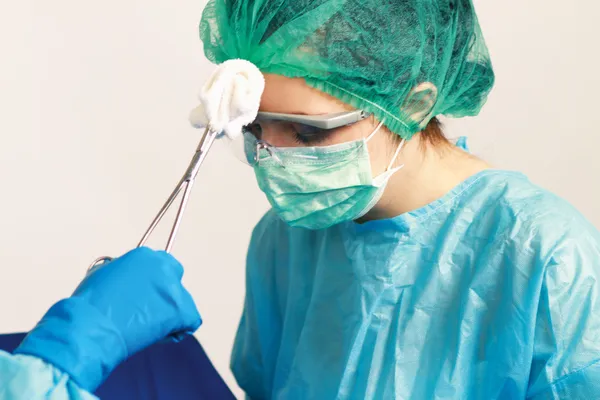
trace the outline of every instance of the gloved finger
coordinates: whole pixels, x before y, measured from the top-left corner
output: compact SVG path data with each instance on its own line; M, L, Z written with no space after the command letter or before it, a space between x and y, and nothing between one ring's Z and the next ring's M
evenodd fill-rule
M176 332L167 337L163 342L179 343L189 336L193 335L193 332L186 331L184 332Z
M185 288L183 288L181 302L179 309L180 309L180 323L176 328L171 331L167 337L160 341L162 343L173 342L178 343L194 333L202 324L202 320L191 295Z
M165 251L161 250L160 251L156 251L157 255L164 261L166 267L170 269L167 270L170 276L174 276L180 282L184 273L184 269L181 263L173 256Z
M86 277L89 276L94 273L101 268L105 267L106 266L114 261L114 259L107 259L97 263L92 267L90 268L86 271Z
M129 251L117 259L121 259L129 257L150 257L158 252L148 247L144 246L136 248L135 248Z
M125 265L141 265L145 266L156 262L156 258L157 252L147 247L140 247L131 250L127 252L119 257L112 259L112 261L101 264L101 268L112 264L117 264L118 266Z
M186 333L190 334L195 332L199 328L202 323L202 319L191 294L183 287L181 287L182 292L179 301L180 320L180 324L174 328L170 335L171 336L178 333Z

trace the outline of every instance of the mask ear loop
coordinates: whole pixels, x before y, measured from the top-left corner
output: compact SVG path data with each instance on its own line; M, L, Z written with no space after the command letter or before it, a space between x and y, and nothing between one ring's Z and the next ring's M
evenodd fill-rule
M384 122L385 121L381 121L377 127L365 140L365 142L367 142L371 140L374 136L380 129L383 126Z
M386 172L390 170L391 170L399 155L401 150L406 142L406 140L404 139L402 139L391 161L386 170ZM398 169L402 169L400 168L404 167L404 164L396 168Z
M387 172L391 170L399 155L406 141L405 139L402 139L391 161L386 169L386 173ZM384 124L386 120L382 120L379 124L373 133L372 133L365 139L365 143L371 140ZM397 170L401 169L404 165L400 165L402 166L397 167Z
M281 167L285 169L285 166L281 160L276 154L274 147L267 142L261 140L257 140L255 147L255 151L254 160L255 164L259 164L262 160L260 157L260 150L266 150L269 155L269 157L273 158L276 162L280 164Z

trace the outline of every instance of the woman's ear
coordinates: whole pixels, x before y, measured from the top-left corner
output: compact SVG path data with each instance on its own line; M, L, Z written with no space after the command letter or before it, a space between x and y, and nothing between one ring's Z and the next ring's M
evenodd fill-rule
M423 123L432 112L437 99L438 93L437 87L432 82L425 82L418 85L410 91L402 107L402 112L421 126Z

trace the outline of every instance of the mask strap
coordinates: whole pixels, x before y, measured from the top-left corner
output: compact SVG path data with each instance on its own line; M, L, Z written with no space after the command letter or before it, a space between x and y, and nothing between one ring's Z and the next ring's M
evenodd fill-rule
M266 150L270 157L280 164L284 169L285 167L281 159L277 156L275 151L273 150L273 146L266 142L259 139L256 143L255 147L254 162L259 165L261 160L260 157L260 150Z
M402 139L391 161L386 170L386 172L390 170L398 157L401 150L406 142L405 139ZM374 132L369 135L365 140L365 142L367 142L371 140L384 124L386 120L382 120L374 131ZM403 166L398 167L402 169Z
M381 121L375 130L375 131L370 134L365 140L365 142L367 142L371 140L374 136L380 129L383 126L384 122L385 121Z
M402 139L391 161L386 170L387 171L389 171L393 166L400 153L401 150L406 142L405 139Z

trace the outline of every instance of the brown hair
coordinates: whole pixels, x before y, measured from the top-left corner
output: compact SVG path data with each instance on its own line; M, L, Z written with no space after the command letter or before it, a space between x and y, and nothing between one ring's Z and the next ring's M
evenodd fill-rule
M444 134L442 124L437 117L433 117L428 124L424 130L420 134L424 141L431 145L447 144L448 141Z
M433 145L433 146L449 144L450 143L444 134L443 130L443 126L438 118L435 117L430 120L425 129L420 132L421 138L422 138L421 145ZM399 144L402 139L398 134L392 134L393 139L393 143Z

